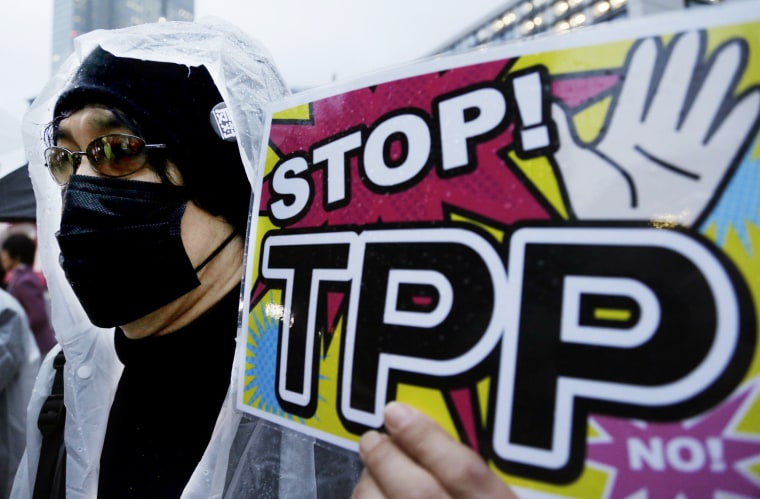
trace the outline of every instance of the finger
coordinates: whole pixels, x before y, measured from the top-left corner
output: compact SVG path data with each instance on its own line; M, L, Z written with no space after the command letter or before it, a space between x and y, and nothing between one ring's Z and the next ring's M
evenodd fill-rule
M392 499L410 497L421 498L444 498L448 497L443 488L429 472L421 467L407 455L387 436L374 431L368 431L360 441L360 456L365 465L366 470L384 497Z
M755 89L744 95L740 101L736 103L717 131L709 140L709 149L714 152L713 157L722 157L722 165L726 167L722 170L714 164L712 169L704 171L705 176L722 177L726 170L736 159L738 155L744 152L742 147L747 140L752 138L750 134L757 130L758 120L760 113L760 89Z
M615 108L608 112L613 112L614 122L619 124L622 120L622 125L610 125L610 127L617 126L625 127L640 123L646 115L647 98L649 91L649 84L653 77L657 56L657 45L653 39L645 39L636 45L632 50L622 87L615 103Z
M679 120L682 113L693 76L700 57L700 51L699 36L697 32L692 31L676 38L672 43L672 49L668 57L663 74L660 76L646 119L655 122L664 130L676 130L680 124Z
M736 76L743 68L742 60L744 55L743 45L736 43L731 43L721 48L715 56L693 104L681 129L700 142L706 142L708 132L716 126L716 119L720 119L719 111L725 100L732 93Z
M563 107L558 104L554 103L551 106L551 113L555 126L559 143L559 151L563 151L566 147L570 149L577 147L576 141L571 131L573 125L569 116L566 112Z
M578 158L587 154L586 147L574 133L575 127L570 114L560 104L554 103L551 106L551 115L555 125L559 146L554 155L563 173L571 171L575 169L582 169L586 163Z
M385 497L367 469L364 469L361 474L360 478L355 487L352 495L352 499L384 499Z
M605 196L614 200L609 206L624 206L625 200L630 200L631 194L628 184L620 173L604 156L594 153L584 145L580 144L573 134L573 123L561 106L553 103L552 112L560 145L551 164L556 170L557 180L564 188L567 196L564 200L569 216L581 219L600 218L598 207L594 205L600 200L600 185L604 187ZM609 217L610 211L600 216Z
M514 496L504 482L490 470L482 458L466 446L454 440L442 427L419 411L407 405L392 401L385 409L385 423L392 441L410 457L433 475L453 497L462 498L489 497L508 498Z

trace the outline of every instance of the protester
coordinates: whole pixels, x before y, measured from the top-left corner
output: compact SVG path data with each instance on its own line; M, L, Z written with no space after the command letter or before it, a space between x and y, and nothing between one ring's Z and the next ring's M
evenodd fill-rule
M251 169L262 150L263 105L288 93L265 51L235 28L217 21L206 23L164 23L80 36L77 51L36 101L25 120L25 140L39 157L31 158L31 169L39 206L52 216L40 221L41 253L54 304L54 322L66 359L64 370L64 401L66 405L66 498L110 497L348 497L362 470L356 454L236 411L234 385L228 390L239 318L244 236L249 213ZM30 435L28 450L14 486L13 497L31 497L40 456L40 435ZM39 397L30 403L30 414L36 414L50 389L51 367L47 361L37 382ZM436 438L433 450L467 450L461 444ZM463 470L475 463L485 466L477 455L466 451ZM406 429L429 428L429 422L412 420ZM55 183L50 181L41 162L42 153Z
M17 233L7 237L3 243L0 252L0 263L7 273L8 290L22 305L26 313L38 347L43 357L56 343L54 332L49 319L45 297L45 289L42 281L32 268L35 259L36 247L34 240L25 234Z
M217 488L227 488L231 497L245 497L233 491L237 487L251 497L278 494L297 482L282 477L294 470L300 484L310 471L313 483L331 489L314 472L314 453L320 454L320 467L350 476L339 483L350 490L359 472L358 458L346 451L334 450L339 462L354 462L354 466L329 466L330 447L303 441L298 434L235 413L232 398L223 406L229 383L238 322L244 239L250 202L250 182L244 166L256 163L263 120L262 105L288 93L278 73L260 47L230 26L214 22L204 24L170 23L88 35L79 40L82 65L76 55L36 101L27 117L26 139L45 161L62 191L55 192L39 158L33 158L31 168L39 205L53 214L40 220L41 253L54 304L54 320L65 356L64 383L67 497L179 497L195 469L196 478L189 483L184 497L210 497ZM40 435L30 435L27 455L14 486L14 497L32 497L40 454ZM300 442L314 450L302 469L288 465L280 472L280 452L292 451ZM50 389L51 367L47 362L38 380L39 397L30 403L30 414L37 413ZM232 121L244 132L235 142ZM238 472L248 467L250 456L254 472ZM216 423L217 434L207 449Z
M8 497L18 465L24 451L26 428L26 410L39 366L40 354L28 325L28 321L23 309L17 301L6 291L0 288L0 498Z

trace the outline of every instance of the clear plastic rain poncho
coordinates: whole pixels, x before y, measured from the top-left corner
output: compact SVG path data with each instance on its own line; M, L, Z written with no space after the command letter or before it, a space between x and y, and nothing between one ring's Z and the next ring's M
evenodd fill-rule
M238 136L238 143L249 180L254 181L261 147L265 105L286 95L288 91L265 49L235 27L218 20L208 20L197 23L159 23L111 31L94 31L75 40L75 51L42 91L25 117L23 129L26 153L37 200L39 250L52 301L52 318L58 341L65 353L64 398L67 409L65 437L67 451L66 490L68 499L96 497L100 455L111 402L121 371L114 349L112 331L97 328L90 323L72 291L58 263L59 250L55 237L61 214L61 191L51 179L43 163L43 131L52 118L52 110L59 95L87 55L98 45L118 56L206 67L230 110ZM234 394L230 391L218 419L210 444L184 492L183 497L200 498L232 497L318 497L338 497L348 495L361 469L356 455L242 414L234 409ZM31 497L39 456L40 436L35 423L42 404L49 392L53 377L52 359L57 352L55 348L48 356L38 378L30 405L28 448L14 486L14 497Z

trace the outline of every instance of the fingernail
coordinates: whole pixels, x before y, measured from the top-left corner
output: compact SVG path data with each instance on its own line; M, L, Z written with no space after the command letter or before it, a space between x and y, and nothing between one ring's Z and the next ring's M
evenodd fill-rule
M392 433L393 433L403 428L413 417L413 410L405 404L393 401L387 405L384 412L384 416L386 428Z
M369 431L361 437L359 447L360 451L360 455L364 455L368 453L378 445L382 441L382 436L378 432L374 431Z

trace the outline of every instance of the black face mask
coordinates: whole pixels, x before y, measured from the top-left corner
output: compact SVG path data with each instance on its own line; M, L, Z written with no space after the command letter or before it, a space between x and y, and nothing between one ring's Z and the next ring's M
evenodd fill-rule
M205 263L195 270L187 255L181 239L181 219L187 203L186 190L182 187L165 184L73 175L65 192L60 230L56 235L61 250L60 263L74 291L92 323L103 328L127 324L156 310L200 285L196 273Z

